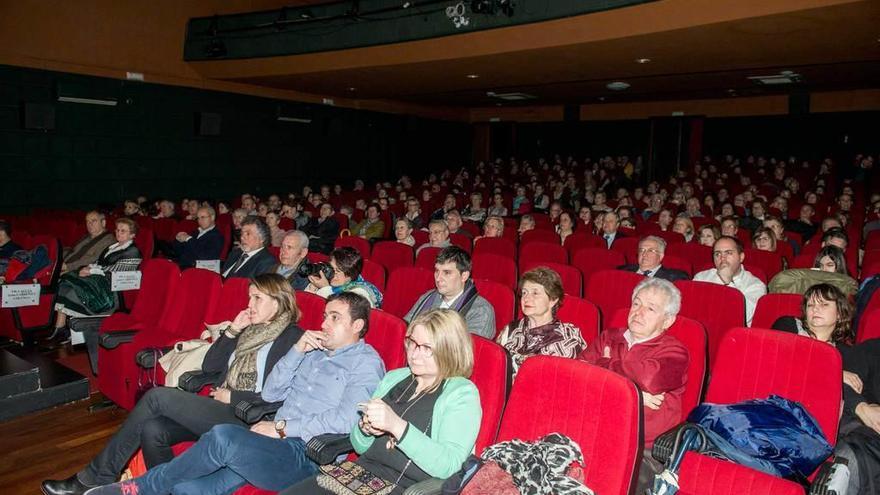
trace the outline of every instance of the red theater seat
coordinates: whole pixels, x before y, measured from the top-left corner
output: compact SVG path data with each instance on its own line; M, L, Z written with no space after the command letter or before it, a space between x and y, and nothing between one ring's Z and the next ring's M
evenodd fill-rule
M388 280L383 302L383 310L398 317L403 318L412 307L421 295L430 290L434 289L434 276L432 271L414 267L402 267L392 272Z
M792 316L798 318L801 316L801 306L802 296L798 294L792 294L773 293L762 296L758 301L752 321L751 328L757 328L770 329L775 321L779 318L785 316Z
M676 281L675 285L681 290L682 301L680 314L698 321L704 324L708 338L709 362L711 367L714 360L718 346L727 330L731 328L745 326L745 301L742 293L733 288L707 282L689 281Z

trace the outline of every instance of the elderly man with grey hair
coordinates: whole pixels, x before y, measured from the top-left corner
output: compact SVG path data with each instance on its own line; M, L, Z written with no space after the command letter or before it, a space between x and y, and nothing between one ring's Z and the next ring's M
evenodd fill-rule
M270 243L271 235L269 228L259 216L249 216L241 222L241 233L240 246L236 248L230 253L222 267L220 272L224 279L237 277L244 278L251 278L257 275L270 272L277 261L267 249Z
M628 264L617 267L618 269L637 273L649 277L655 277L674 282L678 280L690 280L688 274L681 270L667 268L661 265L665 255L666 244L665 240L657 236L649 235L640 240L638 247L638 264Z
M677 339L665 332L675 321L681 305L681 293L671 282L658 278L646 278L636 286L633 292L626 328L611 328L601 333L597 340L580 355L580 359L623 375L635 382L642 392L644 407L644 433L645 447L649 452L655 438L680 422L682 414L682 396L686 386L689 357L687 348Z
M173 246L180 268L187 268L194 267L197 261L219 260L224 246L225 238L215 225L216 215L215 209L207 205L197 209L196 218L198 225L197 229L191 232L177 232Z
M301 265L308 262L306 258L308 254L309 240L308 236L300 230L292 230L286 233L282 240L279 253L279 263L275 265L271 273L276 273L285 277L291 284L295 290L303 290L308 286L309 282L308 277L300 274L299 269Z

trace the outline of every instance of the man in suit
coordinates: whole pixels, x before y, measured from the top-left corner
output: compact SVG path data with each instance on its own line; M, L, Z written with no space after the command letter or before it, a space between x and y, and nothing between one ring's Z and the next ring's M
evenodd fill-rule
M224 244L224 237L215 226L216 212L211 206L202 206L197 211L198 229L190 233L182 232L177 233L174 244L174 248L178 258L177 262L181 268L193 268L198 260L219 260Z
M339 236L339 224L333 217L334 212L332 206L328 203L323 203L320 208L319 213L319 217L311 219L307 225L302 229L309 237L311 246L313 251L328 254L332 251L335 239Z
M249 216L241 222L241 241L240 246L232 251L221 269L221 273L224 279L236 277L248 278L271 271L276 262L275 258L267 249L271 240L271 235L268 227L259 216Z
M408 313L403 318L408 322L423 312L436 308L457 310L465 320L469 332L491 339L496 334L494 310L488 301L478 294L475 285L471 279L471 256L458 246L451 246L443 249L437 256L434 275L435 288L422 295Z
M604 214L602 224L602 235L606 243L606 247L610 249L616 239L627 237L625 235L618 231L620 220L619 214L613 211L609 211Z
M274 266L272 272L284 276L291 284L295 290L303 290L308 286L309 282L308 277L304 277L297 274L299 267L308 254L309 241L308 237L302 231L296 230L292 230L287 232L282 241L279 253L279 263Z
M638 251L638 264L631 264L618 267L618 269L638 273L650 277L654 277L663 279L673 282L677 280L687 280L690 278L686 272L680 270L667 268L662 266L662 261L665 254L666 243L664 239L656 236L647 236L639 242Z

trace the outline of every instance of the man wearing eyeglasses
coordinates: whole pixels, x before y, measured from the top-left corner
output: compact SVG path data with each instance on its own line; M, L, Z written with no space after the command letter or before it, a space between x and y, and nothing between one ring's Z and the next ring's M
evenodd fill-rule
M647 236L640 241L638 248L638 264L629 264L618 267L618 269L637 273L649 277L661 278L672 282L689 279L688 273L680 270L667 268L662 266L662 262L665 253L666 243L664 239L656 236Z
M713 259L715 268L702 271L694 275L694 281L707 282L723 285L739 290L745 298L746 318L746 325L750 326L758 299L767 292L765 284L759 279L746 270L742 265L745 258L742 242L738 238L727 236L721 236L715 243L713 247Z

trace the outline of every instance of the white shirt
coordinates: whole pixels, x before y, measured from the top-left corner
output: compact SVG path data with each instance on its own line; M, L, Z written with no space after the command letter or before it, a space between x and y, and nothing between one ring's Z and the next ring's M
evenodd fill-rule
M745 299L746 319L746 325L750 327L758 299L767 292L765 284L759 279L745 269L741 267L739 272L732 279L731 284L725 284L719 276L716 269L711 269L705 270L696 274L693 279L695 281L708 282L731 287L740 291L743 295Z
M463 293L463 288L462 291L457 294L453 297L449 299L449 302L446 302L446 298L442 298L439 307L439 309L447 309L451 307L455 302Z
M659 336L662 335L662 332L650 337L642 339L638 339L634 337L629 329L624 332L623 336L627 343L629 350L635 345L650 341Z

